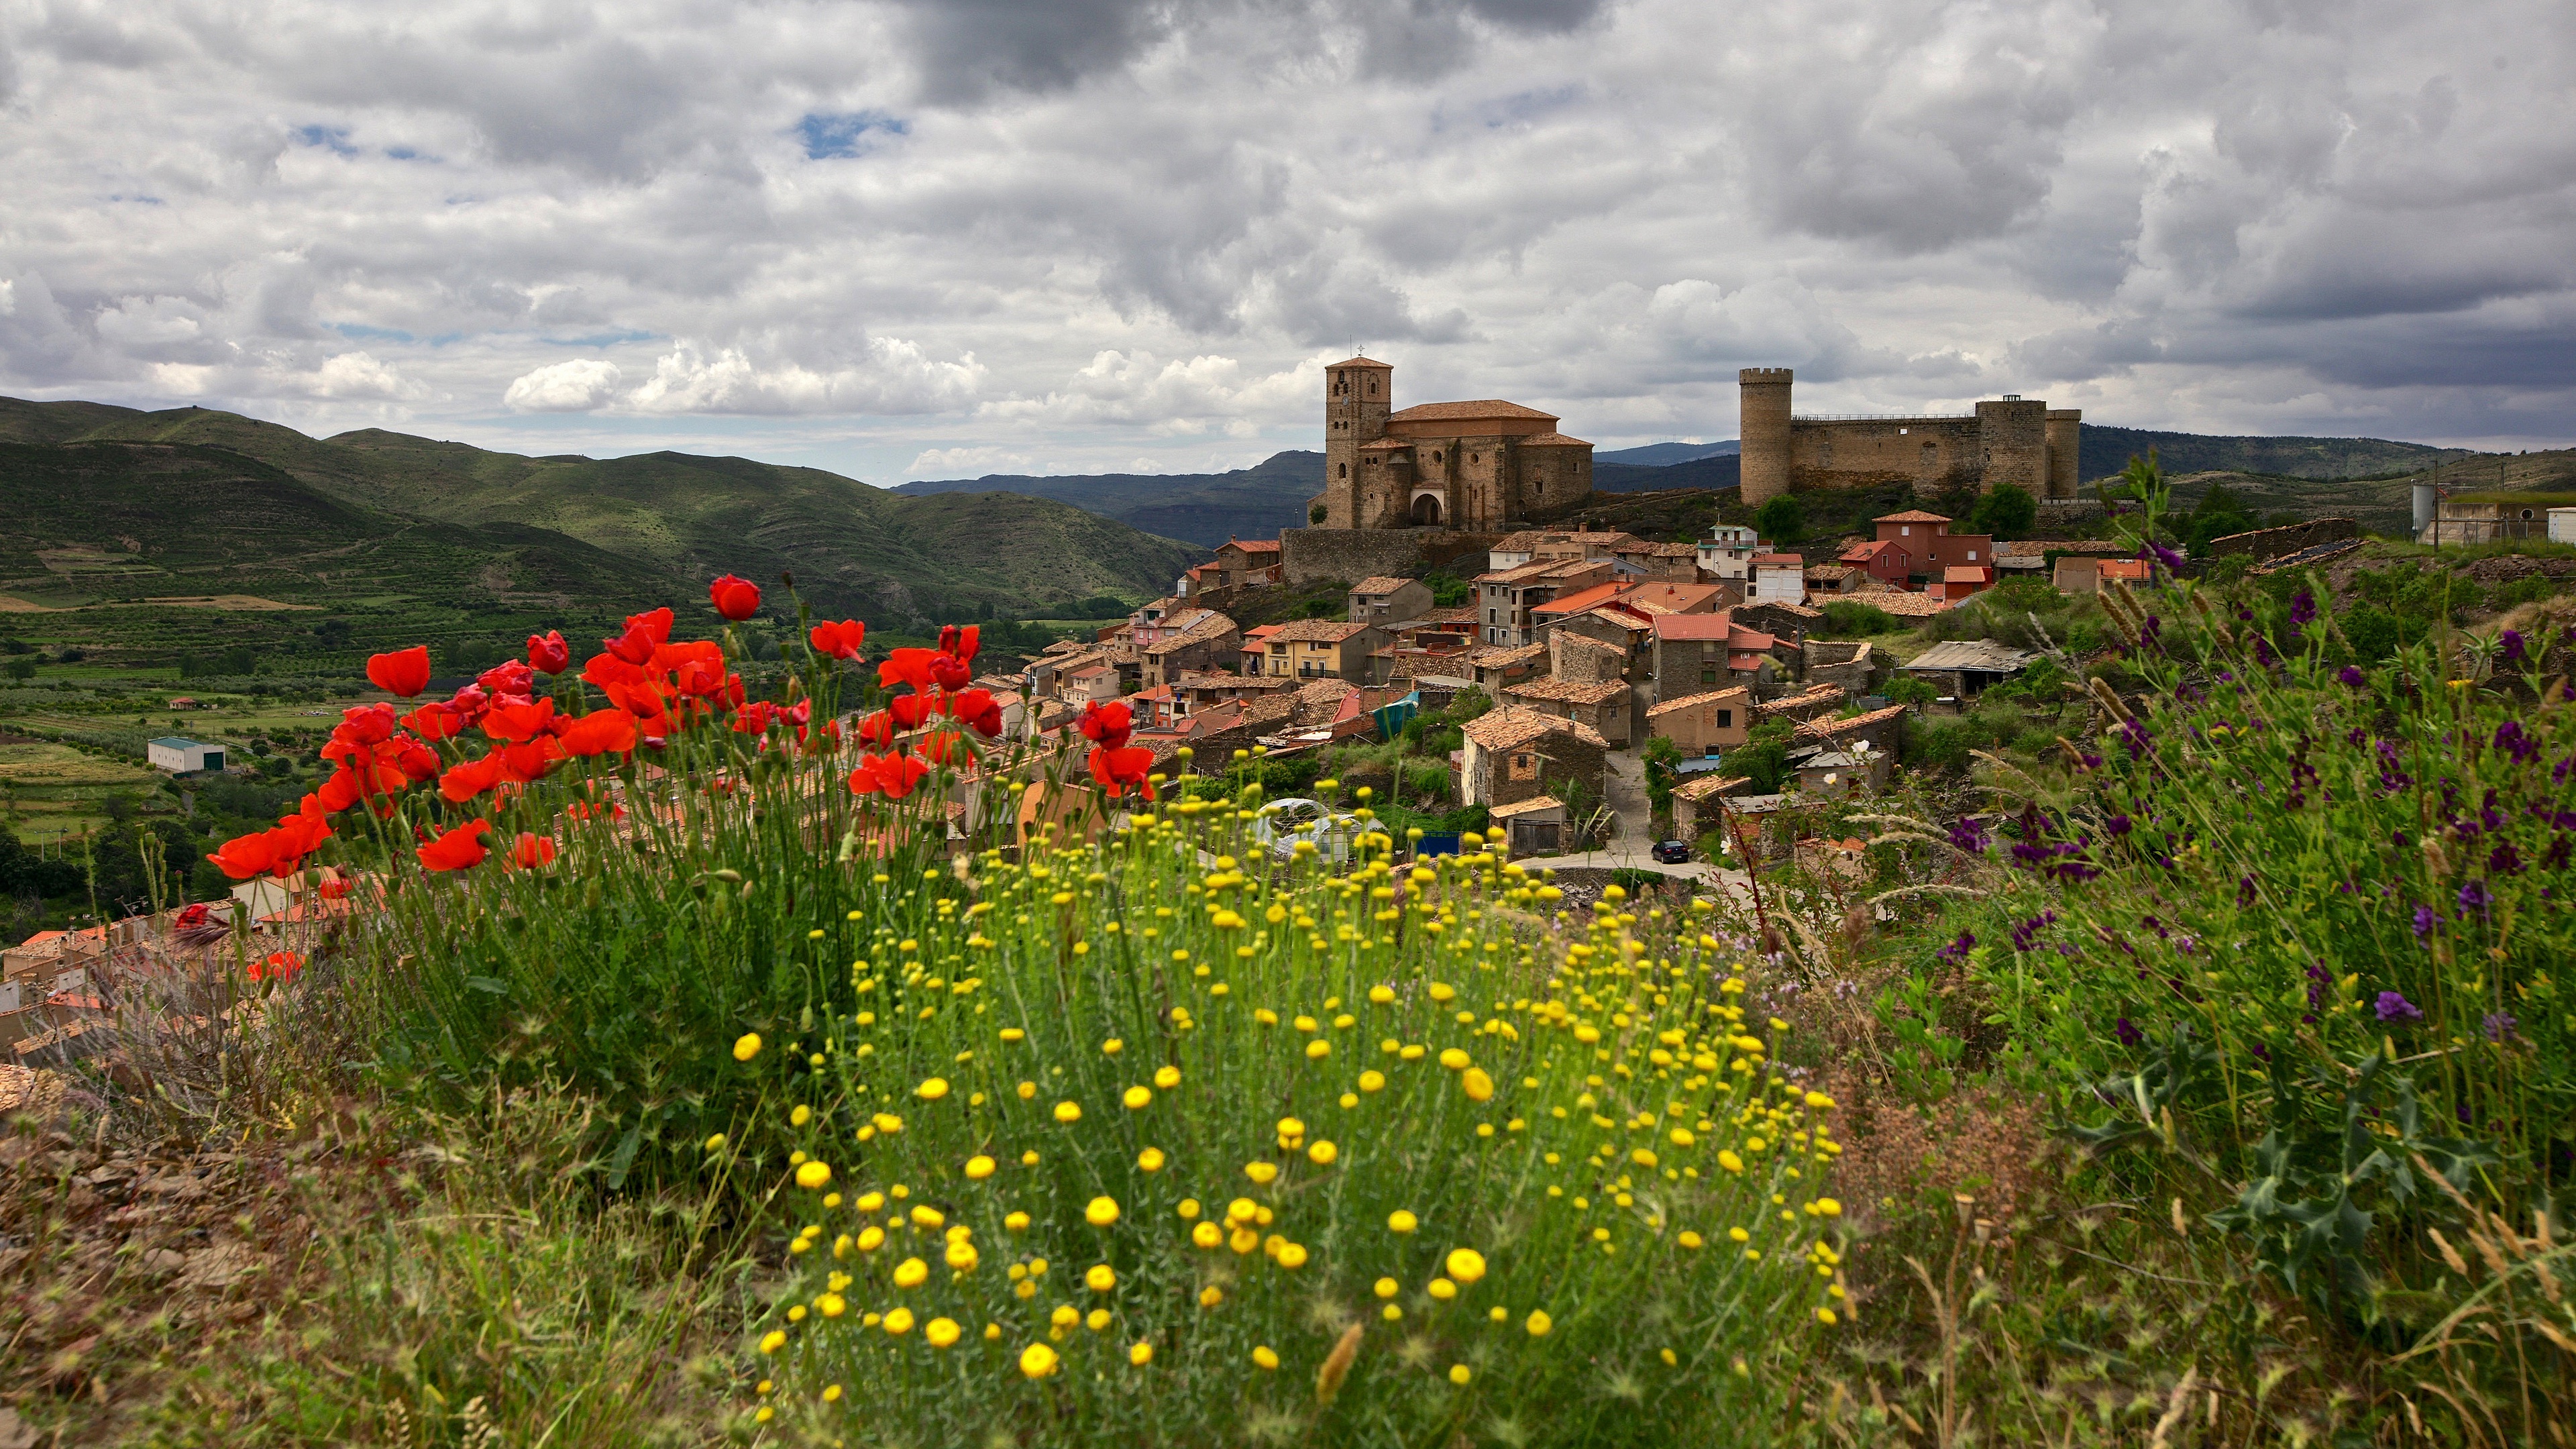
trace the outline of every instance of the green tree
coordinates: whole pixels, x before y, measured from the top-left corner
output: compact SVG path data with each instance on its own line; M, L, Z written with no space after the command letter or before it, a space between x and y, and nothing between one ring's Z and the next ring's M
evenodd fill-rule
M1756 527L1765 538L1776 543L1784 543L1802 537L1807 523L1803 504L1794 495L1784 493L1763 503L1755 514Z
M2003 539L2025 537L2037 519L2037 502L2028 491L2016 485L2002 484L1985 493L1979 500L1971 518L1971 531Z
M1741 774L1751 781L1759 794L1779 793L1788 775L1788 752L1795 730L1794 723L1784 719L1775 719L1753 727L1745 744L1725 753L1722 766L1728 774Z

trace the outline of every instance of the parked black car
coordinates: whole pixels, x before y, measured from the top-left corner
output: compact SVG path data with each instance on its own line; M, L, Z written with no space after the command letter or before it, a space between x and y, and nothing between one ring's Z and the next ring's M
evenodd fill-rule
M1657 843L1651 850L1652 858L1659 863L1672 864L1688 863L1691 859L1691 847L1679 839L1669 839Z

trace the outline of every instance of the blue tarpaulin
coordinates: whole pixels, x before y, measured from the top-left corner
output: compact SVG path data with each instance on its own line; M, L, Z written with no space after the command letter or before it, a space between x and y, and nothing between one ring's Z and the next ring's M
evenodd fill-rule
M1417 691L1372 711L1381 741L1392 741L1420 711L1421 705L1419 692Z

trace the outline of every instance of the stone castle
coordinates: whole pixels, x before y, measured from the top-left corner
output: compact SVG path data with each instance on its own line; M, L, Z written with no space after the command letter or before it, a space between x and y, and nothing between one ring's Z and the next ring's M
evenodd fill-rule
M1942 416L1793 416L1791 368L1748 368L1740 370L1741 499L1756 506L1793 488L1845 488L1906 481L1926 495L1972 486L1984 491L2006 484L2022 487L2039 500L2077 497L2080 409L2059 409L2015 395L1976 403L1973 414Z
M1392 411L1392 365L1357 355L1326 368L1326 463L1324 492L1309 502L1324 511L1319 526L1328 530L1436 528L1501 532L1531 513L1584 498L1592 488L1592 444L1556 431L1557 416L1503 400L1427 403Z

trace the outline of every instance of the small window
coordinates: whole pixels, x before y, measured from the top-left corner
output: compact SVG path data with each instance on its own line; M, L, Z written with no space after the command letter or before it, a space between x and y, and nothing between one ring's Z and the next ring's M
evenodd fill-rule
M1337 465L1337 478L1347 479L1348 474L1347 464Z
M1910 525L1900 525L1900 536L1910 537Z
M1722 709L1717 710L1717 727L1723 729L1732 727L1732 709Z
M1443 455L1441 451L1435 450L1432 456L1432 460L1435 464L1443 461Z
M1474 463L1480 461L1480 454L1471 451L1469 462ZM2524 516L2529 517L2528 511L2526 511Z
M1701 683L1712 685L1718 683L1718 672L1713 665L1704 665L1701 671Z

